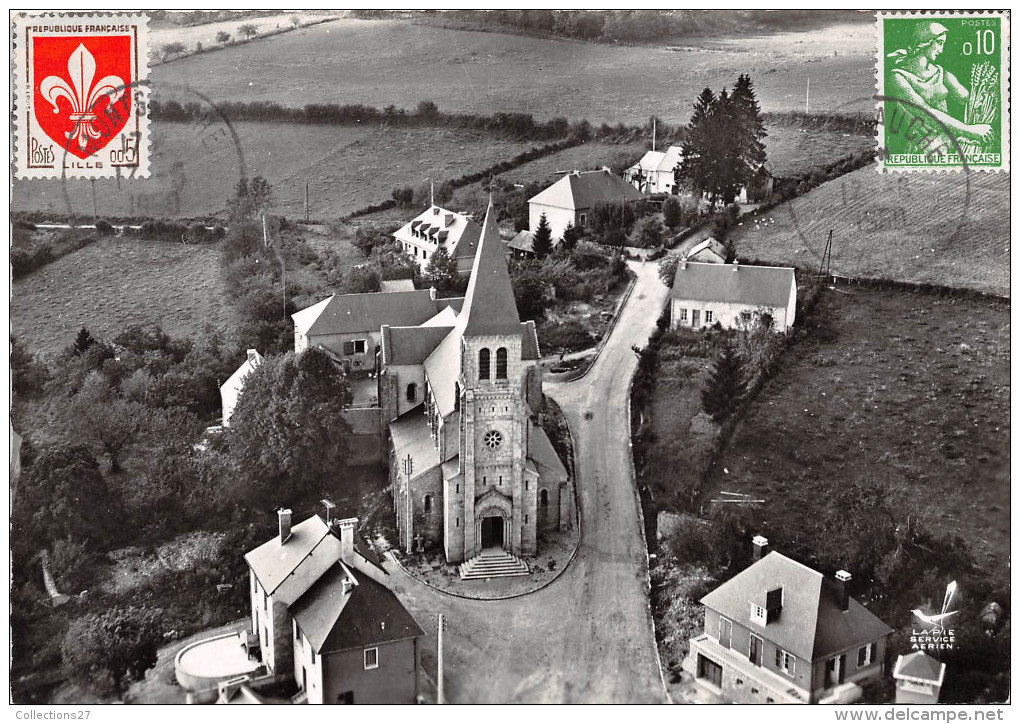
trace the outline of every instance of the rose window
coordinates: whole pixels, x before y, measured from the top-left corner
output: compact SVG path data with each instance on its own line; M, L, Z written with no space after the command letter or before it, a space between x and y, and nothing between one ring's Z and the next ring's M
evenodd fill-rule
M492 449L498 448L503 442L503 437L501 433L494 430L492 430L485 433L483 439L484 445L489 448Z

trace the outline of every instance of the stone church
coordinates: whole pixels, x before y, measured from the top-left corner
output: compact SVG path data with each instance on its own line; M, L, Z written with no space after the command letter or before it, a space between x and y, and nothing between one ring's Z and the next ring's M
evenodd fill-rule
M389 471L402 550L440 544L449 563L467 562L485 549L501 549L516 556L535 556L540 532L567 529L572 522L573 494L566 470L539 423L543 402L539 348L534 322L520 321L506 263L506 253L490 203L464 299L449 299L434 316L415 326L382 325L378 364L379 407L389 434Z

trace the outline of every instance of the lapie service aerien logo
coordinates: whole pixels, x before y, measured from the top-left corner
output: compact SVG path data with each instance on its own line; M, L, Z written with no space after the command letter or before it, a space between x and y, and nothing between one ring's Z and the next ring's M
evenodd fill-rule
M914 617L927 626L920 629L912 628L910 640L912 650L943 650L952 648L955 641L955 631L947 626L947 620L959 612L954 610L949 610L957 589L957 581L951 581L947 586L942 607L940 612L929 614L917 609L911 610Z
M83 159L87 159L113 141L131 118L132 98L130 87L135 79L132 72L131 37L127 35L103 36L35 37L32 58L33 64L35 120L47 136L68 152Z

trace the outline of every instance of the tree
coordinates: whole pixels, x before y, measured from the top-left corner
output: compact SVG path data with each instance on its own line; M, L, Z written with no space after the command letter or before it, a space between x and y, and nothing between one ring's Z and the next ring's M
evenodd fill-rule
M533 242L533 252L536 258L541 260L552 250L553 244L551 228L544 212L540 218L538 226L534 233Z
M256 176L252 179L242 178L237 182L235 189L235 197L231 204L231 218L235 220L253 219L265 212L272 198L272 188L265 178L260 176Z
M742 362L733 346L727 343L716 360L713 370L702 393L702 407L715 421L721 423L733 413L744 396L747 385Z
M662 209L663 219L666 226L673 230L681 226L683 219L683 207L678 197L672 195L667 197L663 203Z
M162 641L160 623L163 612L158 609L134 607L113 608L97 614L88 614L72 621L65 634L61 648L63 668L68 678L103 695L114 695L124 692L129 682L143 678L146 671L156 664L158 647Z
M76 540L98 544L105 542L113 532L122 528L119 502L110 491L90 450L84 446L59 445L43 449L33 463L25 469L18 488L12 525L12 539L16 539L22 547L22 552L31 551L54 540L70 537Z
M539 265L532 261L525 261L511 266L510 270L513 290L516 304L520 318L527 320L539 320L544 316L546 304L545 300L547 288Z
M164 60L167 60L169 57L182 54L186 48L183 42L178 41L174 41L169 43L164 44L161 48L162 55Z
M77 334L71 349L74 356L81 357L97 342L86 327L82 327Z
M285 504L292 500L297 491L306 491L335 478L347 463L350 428L341 415L351 401L350 387L344 374L322 350L311 348L298 355L291 353L267 359L248 376L232 417L227 439L229 453L245 491L259 502Z
M426 283L440 291L448 291L456 281L458 276L457 262L451 258L445 246L440 245L429 260L424 271Z
M216 33L216 41L222 44L226 44L231 38L231 34L221 30Z
M744 174L743 185L747 186L753 181L754 175L766 160L766 154L763 140L767 137L761 112L750 76L742 73L738 78L731 97L731 110L737 130L737 152Z
M638 226L638 245L643 248L650 248L658 246L662 243L663 231L662 224L657 215L651 215L643 218Z
M295 28L299 26L301 22L300 16L295 14L290 17L290 21Z
M677 267L680 260L679 255L668 255L659 260L658 273L660 279L667 287L672 288L675 279Z
M249 39L257 35L258 31L258 27L255 25L250 23L246 23L241 25L238 29L239 33Z
M11 382L13 394L30 396L41 391L48 377L48 371L46 365L33 354L12 335L10 339L11 345Z
M583 231L569 222L565 229L559 246L565 251L569 252L573 251L577 243L582 238Z
M139 428L140 406L136 403L120 398L102 373L93 370L86 378L81 388L68 404L70 431L71 436L78 441L98 446L109 458L112 471L120 471L120 456L125 447L135 439Z

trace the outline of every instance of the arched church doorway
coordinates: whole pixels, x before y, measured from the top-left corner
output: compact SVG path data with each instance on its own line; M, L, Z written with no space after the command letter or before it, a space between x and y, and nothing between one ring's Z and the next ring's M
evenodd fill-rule
M490 515L483 518L481 522L481 536L480 534L481 546L483 549L492 548L504 548L504 518L499 515Z

